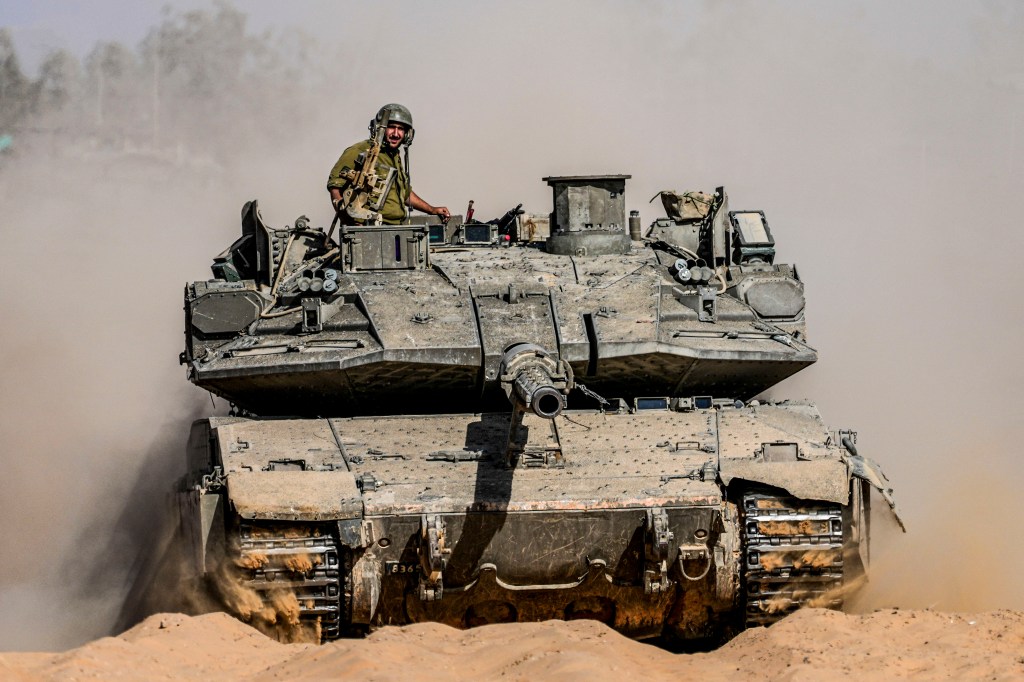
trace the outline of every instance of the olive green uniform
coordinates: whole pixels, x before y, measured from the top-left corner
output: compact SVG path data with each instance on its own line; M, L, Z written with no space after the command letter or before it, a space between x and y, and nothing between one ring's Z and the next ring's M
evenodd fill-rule
M393 151L382 146L377 162L377 172L382 175L386 174L389 168L395 168L397 172L393 183L381 209L382 222L386 224L400 224L406 219L408 212L406 208L410 193L410 184L408 176L399 156L399 150ZM335 188L344 191L348 183L340 176L344 170L356 168L359 155L369 150L372 145L372 140L364 140L353 145L345 150L331 171L327 185L328 190Z

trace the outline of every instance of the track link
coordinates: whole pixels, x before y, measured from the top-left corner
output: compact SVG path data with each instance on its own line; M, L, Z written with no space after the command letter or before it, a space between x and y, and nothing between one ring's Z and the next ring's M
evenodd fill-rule
M340 637L345 605L350 604L350 595L346 594L343 578L347 575L337 541L328 528L314 525L279 525L242 523L239 527L239 564L247 572L243 584L258 593L266 606L273 608L273 594L283 592L292 592L298 601L301 621L319 624L322 642Z
M841 609L843 602L843 543L844 539L842 509L840 505L823 502L813 502L751 490L742 498L743 540L743 570L745 590L745 626L770 625L797 609L807 606Z

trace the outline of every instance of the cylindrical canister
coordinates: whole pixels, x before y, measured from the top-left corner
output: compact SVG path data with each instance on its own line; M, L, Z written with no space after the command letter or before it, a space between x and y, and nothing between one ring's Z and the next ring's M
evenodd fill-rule
M641 240L641 228L639 211L631 209L628 220L629 232L631 240L636 241Z

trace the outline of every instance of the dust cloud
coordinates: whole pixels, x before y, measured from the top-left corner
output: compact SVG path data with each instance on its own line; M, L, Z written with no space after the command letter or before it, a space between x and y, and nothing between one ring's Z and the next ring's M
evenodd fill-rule
M418 128L410 164L417 194L458 214L472 198L480 218L496 217L519 202L535 213L550 209L546 175L631 173L626 202L648 222L659 214L646 200L660 189L728 189L733 208L765 210L783 262L796 262L807 287L810 341L822 354L819 363L772 391L774 397L813 398L831 426L857 428L861 452L884 464L910 530L902 537L878 514L873 577L859 604L968 610L1024 607L1024 590L1011 571L1024 557L1012 523L1024 475L1015 451L1024 440L1014 395L1024 376L1015 341L1021 331L1018 202L1024 188L1020 138L1024 105L1024 11L1014 3L849 3L840 8L811 2L533 3L304 3L283 19L266 3L252 3L250 20L229 5L165 14L137 44L102 43L84 57L60 54L20 80L12 76L10 42L0 46L5 87L0 122L15 144L0 154L0 229L5 246L0 291L5 391L0 394L5 542L0 560L0 649L62 649L110 631L166 517L164 497L181 467L189 420L225 408L189 385L176 361L182 346L182 283L205 277L210 259L236 237L241 203L258 197L267 222L281 226L306 213L317 226L330 221L324 179L342 149L359 138L379 104L398 100L411 108ZM962 39L935 47L940 13Z

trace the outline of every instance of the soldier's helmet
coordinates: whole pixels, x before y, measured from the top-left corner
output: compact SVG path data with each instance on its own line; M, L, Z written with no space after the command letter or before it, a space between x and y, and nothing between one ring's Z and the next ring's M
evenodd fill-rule
M407 107L397 103L389 103L380 108L370 126L372 132L373 126L383 123L386 125L393 122L402 124L407 128L407 132L402 146L409 146L413 140L414 134L413 120L411 113Z

